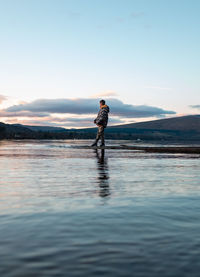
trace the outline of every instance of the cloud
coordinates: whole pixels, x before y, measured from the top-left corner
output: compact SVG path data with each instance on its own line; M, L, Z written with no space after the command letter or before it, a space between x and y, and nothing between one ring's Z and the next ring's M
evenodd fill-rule
M69 11L68 13L69 17L73 18L74 19L80 18L81 17L81 13L76 11Z
M6 109L6 112L19 112L26 111L36 113L45 113L72 114L79 115L90 114L94 114L98 111L99 99L97 98L80 98L76 99L39 99L32 102L26 104L14 105ZM119 100L115 98L111 98L107 100L107 103L110 107L112 116L113 115L122 117L133 118L158 117L167 115L171 114L175 114L175 112L166 110L156 107L144 105L136 106L137 105L126 104Z
M64 123L72 123L76 122L80 124L79 125L83 123L92 124L93 124L94 118L95 120L96 114L94 117L90 117L76 118L78 117L74 118L73 117L67 118L51 117L47 120L50 120L51 122ZM117 122L117 124L122 123L125 121L118 118L112 117L109 119L109 123L111 123L112 125L112 123L116 124Z
M200 105L190 105L189 107L193 108L194 109L200 109Z
M145 24L144 26L145 27L143 28L148 30L152 29L152 25L148 24Z
M117 96L118 95L115 91L109 90L102 92L95 94L94 94L91 96L92 98L107 97Z
M73 128L73 127L77 128L90 127L95 127L94 123L93 122L95 117L77 118L66 118L50 117L46 117L45 120L41 120L40 118L32 120L28 119L23 120L21 119L15 118L9 119L8 118L7 123L19 123L25 125L50 126L69 127ZM114 118L110 118L109 123L110 126L113 125L126 123L125 121L120 119Z
M33 113L35 112L23 111L11 112L4 110L0 110L0 117L45 117L50 115L51 114L45 112L43 113L44 112Z
M150 89L163 90L172 90L172 88L165 87L153 86L145 86L144 88Z
M119 23L124 23L125 21L126 20L122 17L116 17L116 21Z
M133 18L136 18L141 17L145 15L144 12L133 12L129 15Z
M3 101L7 100L7 97L3 95L0 95L0 105Z

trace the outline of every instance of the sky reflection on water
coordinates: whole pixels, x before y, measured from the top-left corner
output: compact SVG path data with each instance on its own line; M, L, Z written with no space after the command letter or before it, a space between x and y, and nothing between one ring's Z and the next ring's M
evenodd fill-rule
M66 272L70 272L70 276L134 276L198 276L200 268L199 258L200 240L199 234L200 226L200 190L199 177L200 161L198 155L146 154L125 150L100 150L71 148L70 145L90 144L90 141L0 141L0 217L1 221L0 234L0 275L5 277L14 276L66 276Z

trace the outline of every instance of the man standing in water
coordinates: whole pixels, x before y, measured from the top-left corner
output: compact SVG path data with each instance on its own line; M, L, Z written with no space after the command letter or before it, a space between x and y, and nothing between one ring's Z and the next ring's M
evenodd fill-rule
M98 130L97 134L96 139L92 145L90 146L96 146L100 138L101 140L101 145L99 146L105 146L104 137L104 129L106 128L108 121L109 105L108 107L105 103L105 100L101 100L100 103L100 109L98 113L97 117L94 121L94 123L98 126Z

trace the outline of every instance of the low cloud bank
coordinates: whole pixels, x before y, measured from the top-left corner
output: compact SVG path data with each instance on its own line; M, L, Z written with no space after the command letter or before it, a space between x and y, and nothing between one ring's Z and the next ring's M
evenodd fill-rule
M200 109L200 105L190 105L190 107L196 109Z
M48 116L50 117L40 118L30 118L24 119L16 118L8 119L7 122L12 124L13 123L18 123L26 125L48 126L56 126L60 127L60 126L68 128L70 127L72 128L95 127L94 123L93 123L95 116L94 117L74 118L63 118ZM124 121L116 118L111 117L109 121L109 124L112 125L117 124L121 124L125 123Z
M28 112L35 113L36 117L38 113L46 113L53 114L51 113L64 114L71 114L80 115L93 114L97 113L99 106L98 107L99 98L93 99L95 98L80 98L78 99L40 99L27 103L18 105L14 105L6 109L5 112L13 113L22 112ZM119 100L114 98L107 99L107 104L109 105L111 110L111 114L117 116L127 118L138 118L159 117L173 114L177 114L173 111L165 110L160 108L151 106L143 105L138 106L129 104L126 104Z

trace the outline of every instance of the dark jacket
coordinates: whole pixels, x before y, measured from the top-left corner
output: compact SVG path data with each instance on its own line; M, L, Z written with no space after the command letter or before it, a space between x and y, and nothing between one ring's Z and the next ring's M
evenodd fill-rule
M109 111L109 106L105 105L103 105L99 111L97 117L94 121L96 124L101 125L105 128L106 128L108 121L108 114L110 110Z

